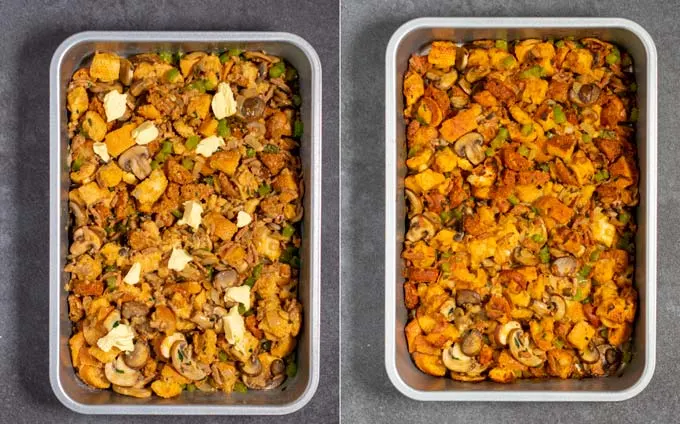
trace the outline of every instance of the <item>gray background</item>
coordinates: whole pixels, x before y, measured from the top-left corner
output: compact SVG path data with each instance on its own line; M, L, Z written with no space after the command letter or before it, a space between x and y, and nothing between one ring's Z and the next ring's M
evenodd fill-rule
M680 88L677 77L680 67L678 22L680 17L677 2L647 1L520 1L498 0L441 1L425 0L409 1L343 0L341 17L342 33L341 181L342 187L341 258L342 303L341 308L342 356L341 416L346 423L414 422L521 423L615 422L620 423L680 423L680 408L678 384L680 342L677 325L680 315L678 278L680 267L676 252L680 233L675 213L680 205L680 192L677 137L680 132L677 103ZM383 250L384 242L384 58L386 45L393 32L405 21L422 16L601 16L625 17L637 21L651 33L659 52L659 106L658 325L657 365L654 378L646 390L632 400L621 403L541 404L515 403L420 403L402 396L389 382L383 365L384 339L384 298Z
M316 1L281 0L268 2L257 0L223 1L66 1L30 2L18 0L0 0L0 137L0 321L0 423L88 422L135 423L148 422L169 423L238 422L242 423L279 422L338 422L338 186L338 0ZM322 355L320 387L310 404L297 413L279 418L257 417L248 418L232 417L93 417L76 414L62 406L52 394L48 379L48 81L50 58L59 43L76 31L98 30L236 30L287 31L299 34L314 46L321 58L323 69L324 101L323 198Z

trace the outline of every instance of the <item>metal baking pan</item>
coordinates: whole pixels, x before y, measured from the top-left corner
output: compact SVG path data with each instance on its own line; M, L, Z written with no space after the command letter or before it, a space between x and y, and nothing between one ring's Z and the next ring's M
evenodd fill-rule
M641 26L629 20L610 18L421 18L406 23L395 32L388 45L386 53L386 159L385 332L385 360L386 370L393 384L403 394L416 400L435 401L618 401L630 398L641 392L651 380L655 367L656 327L657 127L657 54L653 40ZM521 381L513 384L499 384L493 382L467 383L427 375L416 368L409 355L404 334L404 327L407 321L407 311L404 305L401 251L405 228L404 178L406 174L405 124L402 115L403 108L402 81L411 54L417 52L434 40L442 39L464 42L480 39L504 38L509 40L540 37L568 37L596 37L616 43L625 48L634 58L640 115L637 127L637 145L639 150L640 184L640 205L637 211L638 232L636 236L636 284L639 291L639 311L633 334L633 358L620 377L597 378L580 380L556 380Z
M302 408L314 395L319 382L321 207L321 85L321 66L317 53L307 41L293 34L272 32L83 32L66 39L56 50L51 61L50 76L50 380L55 395L67 407L77 412L91 414L209 414L220 415L287 414ZM68 249L68 201L69 175L67 164L67 118L65 100L68 81L81 62L97 50L113 51L122 55L169 50L175 51L222 50L231 48L260 49L285 58L297 68L303 101L301 113L305 130L300 149L306 191L304 201L303 239L301 248L302 264L299 295L304 309L303 329L297 350L298 374L276 390L226 394L184 393L178 398L164 400L160 398L138 399L119 395L111 391L99 391L88 388L77 377L72 366L67 342L71 334L71 324L68 318L67 293L63 288L68 279L63 270Z

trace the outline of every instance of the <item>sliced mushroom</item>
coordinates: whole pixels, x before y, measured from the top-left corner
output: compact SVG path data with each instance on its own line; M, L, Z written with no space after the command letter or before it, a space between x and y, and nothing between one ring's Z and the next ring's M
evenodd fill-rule
M483 78L487 76L491 71L491 69L487 67L479 66L468 68L465 73L465 78L468 82L473 83L479 81Z
M114 392L127 396L138 398L148 398L152 395L152 391L146 388L124 387L123 386L113 385L112 388Z
M122 153L118 161L121 168L127 172L131 172L140 180L145 179L151 172L151 162L149 156L149 152L147 146L137 145Z
M270 390L278 387L284 382L286 378L286 374L282 374L271 377L273 378L265 380L258 376L252 377L254 376L243 375L242 378L243 382L248 388L256 390Z
M442 355L442 360L445 366L450 370L455 372L464 373L468 372L472 368L473 364L472 358L464 354L459 343L456 343L449 348L444 349Z
M559 295L552 295L550 298L550 305L553 311L553 318L557 321L561 320L564 316L566 312L566 303L563 297Z
M612 373L619 369L623 356L620 350L617 349L611 345L607 344L603 344L596 347L600 355L600 359L602 362L604 370L611 374Z
M577 262L575 258L571 256L566 256L554 260L551 266L551 270L553 274L563 277L568 276L572 276L576 271L577 266Z
M453 312L453 320L456 327L460 332L465 331L472 323L472 321L469 315L470 314L466 314L465 310L461 308L455 308Z
M128 60L124 58L120 58L120 64L119 79L125 86L129 86L132 82L134 70L132 63Z
M406 239L412 242L415 242L424 239L426 240L434 236L436 232L436 229L432 221L431 221L423 215L417 215L412 218L410 222L410 226L409 230L406 235Z
M191 321L193 322L203 329L210 329L214 328L215 323L207 316L202 312L197 312L192 316Z
M536 254L532 252L528 249L522 247L518 247L513 250L513 256L514 260L521 264L530 266L534 266L538 264L538 258Z
M532 349L530 345L529 335L519 328L511 331L507 338L512 356L518 361L524 365L531 367L539 367L547 360L545 353L538 349Z
M238 273L233 269L231 268L224 271L218 272L215 276L213 280L213 286L217 289L223 291L228 288L236 286L238 281Z
M171 350L171 354L172 364L176 371L186 378L193 381L201 380L206 377L206 372L192 359L192 348L186 341L182 340L174 343Z
M435 85L438 89L446 91L454 85L458 77L456 70L451 70L450 72L442 74L439 79Z
M456 49L456 53L455 66L457 70L461 72L465 70L467 66L468 58L468 50L463 47L457 46Z
M261 373L263 368L260 360L256 355L252 355L249 361L245 363L241 362L239 364L239 368L241 372L248 375L253 376L257 375Z
M142 78L144 79L137 80L132 83L128 92L130 94L135 97L139 96L144 92L153 86L154 83L152 79L148 78Z
M456 291L456 303L458 306L471 305L476 305L481 303L481 297L476 291L465 289L461 289Z
M464 354L468 356L476 356L481 351L483 343L482 336L479 330L473 328L463 339L461 345L461 349Z
M600 359L600 353L596 347L590 342L584 351L579 351L579 357L581 358L582 362L590 364L595 363Z
M452 371L450 374L452 379L457 381L470 382L479 382L484 381L487 377L478 373L474 373L470 372L466 373L458 373Z
M521 330L521 324L516 321L510 321L506 323L497 326L495 330L494 335L497 343L502 346L506 346L508 343L508 337L511 331L516 330Z
M70 251L71 255L75 256L79 256L87 252L97 252L101 247L102 241L96 232L86 226L84 226L77 229L73 234L73 243L71 244Z
M87 88L93 93L107 93L114 90L120 93L123 91L122 85L118 82L105 82L99 81L92 84Z
M165 358L170 358L171 354L171 350L175 343L179 341L186 341L185 336L181 333L176 332L171 335L165 337L161 343L160 347L160 351L161 355Z
M551 311L551 307L545 303L541 301L537 300L534 300L531 305L531 310L535 313L540 317L547 316L545 315L550 315Z
M107 363L104 369L105 375L108 381L115 385L123 387L132 387L142 378L142 374L138 371L127 366L123 359L123 355L119 355L115 361Z
M409 213L407 217L412 218L413 216L421 214L423 210L423 206L422 202L418 196L410 190L406 189L405 191L405 195L409 202Z
M137 341L134 345L134 350L131 352L126 352L124 355L124 360L127 366L134 369L139 369L143 367L146 363L149 357L149 347L145 342L141 341Z
M486 156L482 145L484 140L482 135L476 132L471 132L461 137L455 142L454 149L457 154L461 157L466 157L473 165L477 165L485 160Z
M81 227L87 224L87 215L85 211L77 204L74 201L69 202L69 207L73 215L75 221L74 224L75 227Z
M450 322L454 320L454 312L456 308L456 304L454 299L450 298L443 303L440 308L440 313Z

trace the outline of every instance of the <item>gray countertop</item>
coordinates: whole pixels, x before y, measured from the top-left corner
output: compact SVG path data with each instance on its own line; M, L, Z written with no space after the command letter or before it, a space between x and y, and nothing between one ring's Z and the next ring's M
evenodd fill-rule
M2 0L0 4L0 26L3 40L0 45L0 157L0 267L2 271L0 297L0 409L0 423L65 423L118 422L123 423L238 422L242 423L279 422L337 422L338 410L338 179L338 4L336 0L302 2L293 0L267 1L255 0L221 1L66 1L37 2L14 0ZM284 31L296 33L311 42L321 58L323 69L324 101L323 199L322 350L321 380L316 395L306 407L294 414L277 418L261 417L99 417L79 415L63 407L52 393L48 377L48 107L48 79L50 59L55 49L68 35L84 30L239 30Z
M680 315L678 278L680 266L676 253L680 232L674 213L680 205L680 169L677 165L680 149L676 139L680 131L677 102L680 89L676 72L680 71L680 57L676 54L678 47L680 13L675 2L649 1L511 1L503 0L447 1L422 0L416 1L344 0L341 13L342 77L341 215L342 349L341 416L346 423L420 422L527 423L610 422L623 423L680 423L680 407L677 379L680 368L677 360L680 347L677 325ZM394 389L387 377L383 364L384 342L383 298L384 194L384 58L386 45L392 33L407 20L425 16L582 16L623 17L635 20L651 33L659 52L659 117L658 304L658 335L656 372L647 389L631 400L619 403L541 404L518 403L422 403L408 399Z

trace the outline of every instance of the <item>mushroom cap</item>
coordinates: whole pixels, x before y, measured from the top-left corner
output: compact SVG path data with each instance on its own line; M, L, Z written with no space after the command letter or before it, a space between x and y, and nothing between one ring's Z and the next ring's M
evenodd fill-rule
M140 180L145 179L151 172L151 163L149 155L149 151L147 147L142 145L137 145L130 148L121 154L118 160L119 166L124 170L132 173Z
M521 330L521 324L516 321L510 321L506 323L498 326L497 325L494 335L497 343L502 346L506 346L508 343L508 337L511 331L516 330Z
M544 363L546 359L545 353L537 349L532 349L530 345L529 335L520 329L513 329L508 336L508 342L512 356L521 363L529 367L538 367Z
M270 390L276 388L281 385L286 378L286 374L281 374L274 376L270 379L262 380L264 379L258 378L261 376L253 376L243 375L242 378L243 382L248 388L256 390Z
M461 345L461 349L464 354L468 356L476 356L481 351L483 344L482 334L476 329L472 329L463 339Z
M142 376L140 372L127 366L122 354L117 357L115 361L107 363L104 368L105 375L108 381L115 385L123 387L132 387L140 380Z
M550 305L553 310L553 318L557 321L561 320L564 316L566 312L566 303L563 297L559 295L552 295L550 298Z
M183 376L188 379L194 381L204 379L207 375L205 371L202 367L199 367L197 362L192 359L192 348L185 340L181 340L174 343L171 350L171 358L173 367Z
M456 343L449 348L444 349L442 353L442 361L447 368L452 371L462 373L466 373L472 368L473 364L472 358L464 354L459 343Z
M149 357L149 347L145 342L141 341L137 341L134 346L134 350L131 352L126 352L124 355L124 360L127 366L134 369L139 369L143 367L146 363Z
M461 306L468 304L471 305L476 305L481 303L481 296L476 291L472 290L465 289L461 289L456 291L456 305Z
M70 247L70 253L74 256L79 256L89 251L98 251L102 245L102 241L98 234L89 227L87 226L82 226L73 233L73 242Z
M596 363L600 358L600 353L596 347L593 343L589 343L587 347L583 351L579 351L579 356L583 362L589 364Z
M263 368L260 360L256 355L252 355L248 362L239 362L239 369L245 374L253 376L261 373Z
M230 268L223 271L218 272L215 276L213 280L213 286L220 290L224 290L228 288L236 286L238 281L238 273L234 269Z
M435 224L423 215L417 215L412 218L410 223L409 230L406 235L406 239L412 242L418 241L422 239L428 239L434 236L436 232Z
M551 270L555 275L564 277L565 276L572 276L576 271L577 266L577 262L575 258L571 256L564 256L554 260L551 266Z

